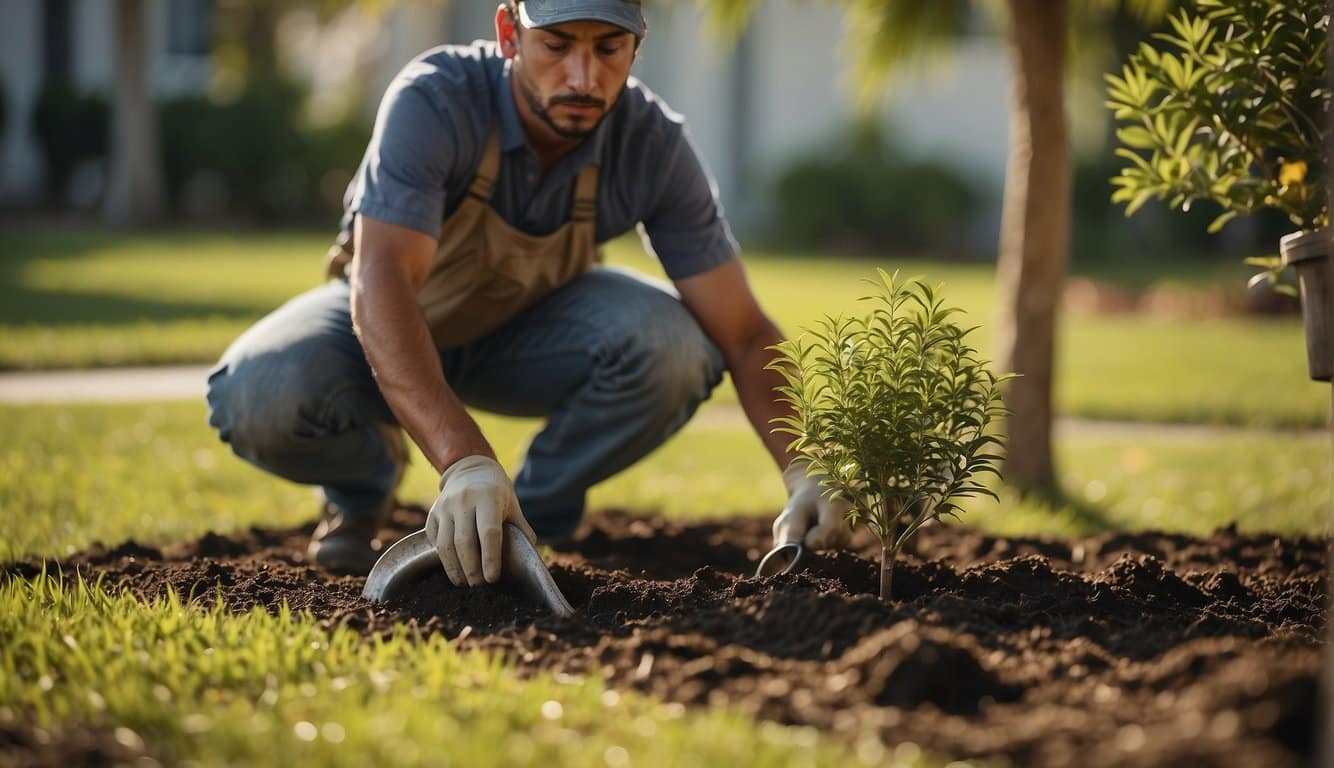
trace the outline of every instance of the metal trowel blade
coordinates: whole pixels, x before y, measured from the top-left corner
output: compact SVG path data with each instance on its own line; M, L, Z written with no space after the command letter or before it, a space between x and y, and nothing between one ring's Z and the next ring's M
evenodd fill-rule
M798 542L788 542L775 547L767 553L758 566L755 574L757 578L789 573L793 572L802 565L805 554L805 546Z
M515 525L507 523L503 529L501 587L512 593L520 595L560 616L570 616L575 612L555 583L535 547ZM400 594L409 586L442 566L433 543L422 529L410 534L387 548L368 575L362 597L373 602L380 602Z

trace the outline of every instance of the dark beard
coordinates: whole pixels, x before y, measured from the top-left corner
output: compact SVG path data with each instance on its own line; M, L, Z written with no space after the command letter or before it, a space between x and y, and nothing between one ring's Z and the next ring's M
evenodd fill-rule
M563 138L573 140L581 140L593 132L606 115L605 104L603 100L585 96L571 95L553 97L548 104L543 105L534 90L530 86L521 72L513 72L520 93L531 111L541 119L554 133ZM561 104L598 107L603 110L599 118L585 129L572 129L563 127L557 124L549 113L550 108Z

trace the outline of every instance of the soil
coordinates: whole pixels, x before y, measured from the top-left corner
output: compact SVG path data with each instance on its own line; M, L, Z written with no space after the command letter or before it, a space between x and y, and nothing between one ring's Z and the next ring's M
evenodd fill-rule
M766 517L742 517L683 522L610 510L593 516L573 539L547 555L554 577L578 613L560 620L492 588L454 589L440 572L382 606L361 601L362 578L333 576L302 562L308 529L256 529L159 548L128 543L112 548L96 546L61 563L67 579L77 570L146 599L174 588L204 605L220 599L232 610L304 608L328 626L344 626L371 637L402 625L503 654L523 669L602 674L611 684L692 706L732 705L766 719L811 725L853 738L874 728L888 745L909 741L941 756L989 758L1022 766L1303 765L1311 762L1326 610L1326 540L1217 532L1206 538L1160 533L1109 533L1076 540L994 537L951 526L923 528L897 565L892 601L878 600L877 547L860 539L851 551L812 557L802 572L762 579L749 577L770 540ZM0 729L0 757L61 753L115 759L125 747L99 733L34 734ZM421 526L423 511L397 511L395 534ZM6 577L33 578L40 562L3 565ZM88 752L99 741L111 752Z

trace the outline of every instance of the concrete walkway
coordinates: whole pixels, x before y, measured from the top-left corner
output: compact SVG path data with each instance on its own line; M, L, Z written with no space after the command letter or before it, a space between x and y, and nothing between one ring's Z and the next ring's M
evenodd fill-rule
M176 400L204 400L209 366L152 367L0 373L0 404L81 403L119 403ZM1152 436L1192 441L1250 433L1273 433L1267 429L1213 425L1091 420L1063 417L1056 422L1057 438L1073 434L1111 438ZM740 406L734 403L718 403L702 408L689 425L695 429L733 429L744 427L748 422ZM1284 430L1288 434L1326 434L1325 430Z
M6 373L0 374L0 403L55 403L155 401L185 399L200 399L204 398L208 366L170 366L164 367L124 368Z

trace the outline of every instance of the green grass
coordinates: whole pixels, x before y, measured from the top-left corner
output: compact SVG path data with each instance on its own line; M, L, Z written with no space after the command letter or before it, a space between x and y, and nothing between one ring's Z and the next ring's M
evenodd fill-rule
M84 586L62 586L40 579L0 583L0 722L31 723L56 739L67 729L97 728L165 763L388 765L621 765L731 765L928 764L914 744L887 750L872 738L836 740L813 730L756 722L730 710L689 710L629 694L609 693L599 681L547 674L527 676L481 653L460 653L444 641L400 637L369 643L344 630L327 630L307 615L228 615L167 600L147 604ZM267 476L232 457L205 424L203 403L0 407L0 560L70 553L94 540L162 543L253 524L290 525L308 520L314 512L312 491ZM973 505L963 523L1005 533L1060 534L1149 526L1200 533L1235 520L1244 530L1322 532L1329 495L1329 438L1262 432L1145 435L1141 431L1086 430L1062 437L1058 453L1069 500L1053 505L1015 500ZM773 514L784 500L776 471L734 406L707 406L687 430L643 463L594 490L593 507L657 508L670 515ZM511 469L535 422L482 416L484 427ZM407 476L404 497L427 502L436 480L419 455Z
M978 504L962 522L1005 535L1029 534L1072 535L1108 530L1160 529L1200 534L1234 523L1242 531L1287 534L1324 534L1330 532L1330 481L1331 447L1328 434L1293 435L1276 432L1241 430L1199 434L1144 436L1132 431L1103 433L1095 429L1060 440L1057 453L1058 469L1065 498L1057 501L1019 501L1012 492L1002 490L1000 503Z
M202 764L461 765L674 765L801 766L839 764L934 766L913 743L886 750L874 736L838 741L813 729L758 722L728 709L693 710L608 690L597 680L547 674L527 676L481 653L461 653L439 638L422 641L403 636L369 644L346 630L326 630L310 615L230 615L165 599L148 605L83 585L63 587L44 578L0 583L0 724L25 722L60 740L62 731L93 727L168 764L192 760ZM0 539L0 562L23 556L65 554L96 540L163 542L254 524L285 525L306 521L313 511L311 491L267 476L232 457L208 430L199 403L0 408ZM736 446L735 467L765 478L767 500L775 497L776 474L724 414L670 445L649 464L664 473L633 473L599 491L599 499L640 506L679 496L660 479L689 477L696 451L719 460ZM514 457L534 422L488 418L485 425L502 452ZM418 455L404 496L428 501L435 480ZM685 496L696 501L726 485L715 466L713 479L691 485ZM731 504L746 496L740 492L721 501Z
M313 517L316 498L310 489L275 479L233 457L206 424L203 403L182 402L166 404L0 407L0 525L0 561L33 555L65 555L98 540L112 544L131 536L143 542L164 543L253 524L294 525ZM1235 521L1244 530L1294 533L1324 530L1330 493L1328 436L1242 431L1186 435L1093 431L1065 436L1058 444L1057 457L1068 500L1052 504L1032 500L973 503L964 523L1002 533L1075 533L1147 527L1202 533ZM647 460L592 490L592 508L627 507L658 510L679 517L749 513L769 515L781 508L785 497L776 469L734 406L707 406L684 431ZM538 422L478 415L507 468L516 469L524 443ZM426 504L433 496L437 478L419 454L412 462L400 496Z
M294 294L317 284L329 236L322 234L225 234L175 233L140 235L32 230L0 234L0 370L144 363L211 362L252 321ZM1060 413L1085 417L1276 426L1322 426L1329 417L1328 389L1307 379L1301 325L1297 319L1179 320L1146 316L1066 316L1059 338L1056 398ZM879 261L812 254L801 257L754 252L745 256L751 280L765 308L792 334L824 315L852 311L865 288L860 282L878 266L944 283L947 301L965 308L980 329L974 341L983 351L991 350L995 297L991 266L902 259ZM1160 276L1201 285L1240 278L1235 264L1186 270L1180 265L1136 265L1111 272L1121 282L1142 284ZM609 261L661 274L635 241L622 238L608 247ZM734 402L730 387L723 387L717 398Z
M241 235L171 233L137 236L82 231L68 232L36 231L0 234L0 368L42 368L203 361L214 359L241 330L290 296L319 282L323 250L320 238L307 234Z
M439 636L420 641L401 635L368 643L346 628L326 632L308 615L253 613L241 616L184 606L173 595L147 605L82 584L70 586L44 577L0 583L0 724L21 720L49 732L79 726L109 730L118 742L167 764L254 765L680 766L687 765L804 766L842 764L918 766L926 764L917 749L889 752L869 736L851 746L809 729L757 722L729 709L692 710L606 689L598 680L545 673L525 678L493 657L477 652L459 652Z

